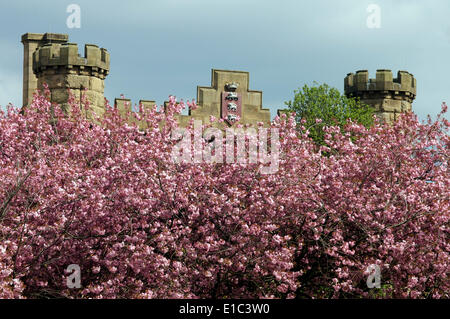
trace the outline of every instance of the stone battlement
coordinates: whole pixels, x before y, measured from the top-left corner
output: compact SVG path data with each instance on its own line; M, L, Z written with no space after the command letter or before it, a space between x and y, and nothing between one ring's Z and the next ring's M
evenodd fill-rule
M371 93L379 95L381 93L392 95L397 95L412 101L416 95L416 80L413 75L406 71L398 71L397 78L394 78L391 70L380 69L376 71L376 79L369 79L369 74L367 70L359 70L354 74L349 72L345 78L344 85L345 94L349 96L370 96Z
M68 40L68 36L67 34L47 33L43 34L33 33L27 33L23 35L21 39L22 43L33 41L35 42L46 43L66 43Z
M345 77L344 84L344 90L347 97L357 97L364 103L370 105L384 122L391 123L396 120L401 113L412 111L412 103L416 95L416 89L417 87L416 80L413 75L406 71L398 71L397 78L393 78L391 70L380 69L376 71L376 79L369 79L369 75L367 70L361 70L356 72L356 74L350 73Z
M133 105L130 99L126 98L115 98L114 103L114 107L118 109L120 113L121 112L125 112L132 111L133 107ZM156 102L151 100L140 100L138 105L142 105L144 109L154 107L156 104Z
M84 57L80 56L77 44L71 43L47 43L37 49L33 54L33 71L37 74L49 70L54 73L64 72L65 73L77 73L75 74L94 76L103 79L108 75L110 66L110 56L106 49L100 48L96 45L90 44L85 45Z

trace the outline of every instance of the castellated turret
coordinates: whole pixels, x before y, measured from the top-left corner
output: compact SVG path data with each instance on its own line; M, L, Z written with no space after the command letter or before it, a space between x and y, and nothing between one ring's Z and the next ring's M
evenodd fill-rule
M32 55L32 70L37 79L36 87L41 91L43 88L43 83L47 84L51 93L51 101L60 105L66 109L69 96L68 88L70 89L77 100L81 101L81 93L85 94L86 98L90 101L91 107L99 115L103 114L105 109L104 92L104 80L109 73L110 61L110 56L106 49L100 48L96 45L90 44L85 44L84 56L80 56L77 44L69 43L63 41L59 42L53 41L46 41L38 44ZM28 105L32 101L27 101ZM61 39L63 35L59 35ZM64 40L67 40L67 35Z
M104 80L109 73L110 56L106 49L97 46L92 44L86 44L84 58L78 54L78 44L68 43L59 44L49 43L38 48L33 55L33 70L37 77L38 81L38 89L42 89L46 82L51 92L51 101L59 104L63 107L67 106L69 95L68 88L72 91L76 99L81 101L81 93L85 92L87 99L91 102L91 106L96 113L100 115L103 114L105 105L104 96Z
M371 106L375 109L376 114L385 122L391 123L397 119L400 113L412 111L412 103L416 95L416 80L413 75L406 71L398 71L397 78L393 78L391 70L380 69L376 71L376 79L369 79L369 75L367 70L361 70L356 72L356 74L350 73L345 77L344 84L344 90L347 97L358 97L362 102Z

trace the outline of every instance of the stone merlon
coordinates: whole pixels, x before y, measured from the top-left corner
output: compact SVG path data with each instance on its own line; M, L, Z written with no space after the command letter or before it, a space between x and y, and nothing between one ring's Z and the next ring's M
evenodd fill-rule
M394 78L391 70L380 69L376 71L376 79L369 79L369 74L367 70L360 70L355 73L357 74L350 73L345 77L344 86L345 94L357 96L358 95L365 91L390 91L395 94L395 93L410 96L412 100L416 95L416 80L413 75L406 71L398 71L397 78Z
M86 44L84 57L81 57L78 52L78 48L77 44L71 43L56 44L52 43L47 43L37 49L33 54L33 70L36 74L48 68L60 67L69 69L76 67L86 70L90 70L92 73L91 75L97 76L103 78L109 73L110 63L110 56L106 49L100 48L96 45L90 44Z

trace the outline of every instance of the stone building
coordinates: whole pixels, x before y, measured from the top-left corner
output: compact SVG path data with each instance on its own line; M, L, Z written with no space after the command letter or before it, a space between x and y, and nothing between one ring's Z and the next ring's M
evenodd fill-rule
M213 69L211 76L211 86L197 86L197 101L198 108L194 110L189 110L189 115L178 115L178 119L180 126L185 126L191 118L202 121L202 123L209 123L211 115L218 119L222 117L226 121L222 124L217 123L216 126L224 128L224 127L233 125L237 121L242 124L251 124L255 125L259 122L265 123L266 125L270 123L270 110L262 108L262 91L249 90L249 73L242 71L219 70ZM131 107L131 101L128 99L115 99L115 106L120 110ZM138 103L142 103L144 107L154 105L155 101L142 100Z
M27 33L22 36L22 42L24 46L23 73L23 108L32 102L32 95L36 89L42 90L44 82L48 85L51 95L51 101L66 108L69 97L69 88L75 98L81 100L82 91L90 102L93 110L99 115L103 114L105 108L104 89L104 80L109 73L110 67L110 56L107 50L92 44L85 44L84 56L80 56L77 44L69 43L68 35L49 33L41 34ZM262 91L249 90L249 73L242 71L219 70L213 69L211 77L211 86L197 86L197 109L189 111L189 115L179 115L178 119L181 126L185 126L191 118L207 123L211 115L215 117L224 119L223 124L216 124L220 127L231 126L238 122L242 124L255 124L262 121L267 126L271 119L269 109L262 108ZM411 104L416 94L416 80L411 74L405 71L398 71L398 77L394 79L391 70L378 70L375 79L369 79L368 71L359 71L347 75L344 81L345 94L350 97L359 97L361 101L374 107L377 113L384 121L391 122L395 120L401 112L411 111ZM130 99L116 98L113 105L123 113L129 111L132 105ZM147 108L155 105L155 101L149 100L142 100L138 102Z

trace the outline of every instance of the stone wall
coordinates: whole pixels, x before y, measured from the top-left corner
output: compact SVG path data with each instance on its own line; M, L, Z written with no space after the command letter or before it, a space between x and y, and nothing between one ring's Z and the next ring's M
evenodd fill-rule
M217 126L226 127L234 125L235 123L256 125L259 122L263 122L266 126L270 121L270 110L262 107L262 91L249 90L249 72L240 71L220 70L213 69L211 76L211 86L197 86L197 98L198 108L189 112L189 116L191 116L198 120L202 120L205 123L209 123L210 114L217 118L225 118L224 124ZM236 122L228 119L227 115L235 115L240 119ZM238 106L236 111L232 111L228 105L233 103ZM235 93L237 100L231 99L228 100L229 93ZM182 115L180 120L181 124L189 119Z
M196 120L200 120L205 124L210 123L210 116L214 116L217 119L223 118L226 120L222 124L217 122L214 126L221 128L226 128L232 126L237 123L255 125L259 122L263 122L267 126L270 122L270 110L262 107L262 91L249 90L249 72L241 71L220 70L212 69L211 86L197 86L197 101L198 108L194 110L189 110L189 115L178 115L177 118L181 127L186 126L192 118ZM115 99L115 105L121 113L127 112L131 106L131 100L127 99ZM142 101L138 102L148 106L154 106L154 101ZM236 99L227 99L229 93L235 93ZM228 115L231 115L231 119L237 117L235 121L229 120ZM236 106L235 110L233 107L233 102Z

